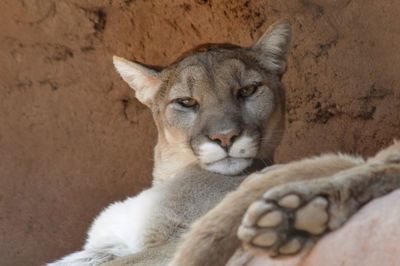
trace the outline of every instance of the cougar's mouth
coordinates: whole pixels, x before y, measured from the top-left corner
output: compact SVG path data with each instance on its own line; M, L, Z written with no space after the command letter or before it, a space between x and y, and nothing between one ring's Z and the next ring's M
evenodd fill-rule
M230 149L225 149L215 142L205 142L197 146L196 153L201 167L209 171L225 175L240 175L244 170L252 165L257 154L259 146L256 138L245 135L240 136L242 137L237 138L229 148Z
M231 157L227 157L214 162L205 164L203 167L209 171L214 172L221 174L228 175L237 175L241 173L252 164L253 160L252 158L239 158Z

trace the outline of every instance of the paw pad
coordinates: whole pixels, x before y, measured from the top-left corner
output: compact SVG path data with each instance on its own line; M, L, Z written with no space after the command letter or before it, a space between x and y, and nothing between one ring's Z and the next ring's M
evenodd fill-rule
M277 233L271 230L269 230L262 233L261 233L255 237L254 238L252 241L253 244L264 247L268 247L273 245L277 242L278 238L278 237Z
M295 221L294 226L296 229L305 231L311 234L316 235L323 233L326 229L326 225L329 217L327 212L328 202L325 198L321 197L316 197L311 201L303 207L298 210L295 215Z
M318 196L306 201L303 196L293 193L284 193L286 191L281 191L282 193L277 193L272 193L268 192L264 194L263 199L255 202L250 206L245 215L238 232L238 236L245 244L253 249L267 251L271 256L282 255L292 255L301 251L306 240L307 236L318 235L322 234L327 228L327 224L329 219L328 212L328 200L322 196Z
M279 248L279 253L286 255L295 254L299 252L302 247L302 240L301 242L300 238L294 238L290 240L290 241Z
M290 194L286 196L285 196L278 201L278 205L282 206L281 207L293 209L298 207L300 204L300 197L295 194Z
M264 215L257 221L257 225L261 227L273 227L279 225L283 220L283 215L281 211L275 210Z

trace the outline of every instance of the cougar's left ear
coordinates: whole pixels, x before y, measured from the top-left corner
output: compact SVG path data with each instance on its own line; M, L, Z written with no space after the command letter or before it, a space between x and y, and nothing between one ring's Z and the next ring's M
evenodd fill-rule
M291 43L291 39L292 33L291 26L288 20L280 20L269 27L267 30L251 48L252 50L256 51L260 61L264 67L270 70L276 71L282 75L286 70L286 62Z
M131 88L135 90L135 95L138 100L146 105L150 107L159 88L162 82L159 77L159 73L154 70L137 63L129 61L121 57L113 56L113 62L116 69L123 79L124 81L128 83Z

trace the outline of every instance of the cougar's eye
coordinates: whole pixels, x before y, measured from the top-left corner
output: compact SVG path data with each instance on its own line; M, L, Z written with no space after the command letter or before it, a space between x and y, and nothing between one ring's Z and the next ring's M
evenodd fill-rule
M242 88L238 91L238 94L237 94L239 98L244 98L249 97L255 93L261 84L262 83L258 83L250 85L249 85Z
M186 98L179 98L174 100L174 101L183 107L188 108L194 108L198 106L198 102L194 99L189 97L184 97Z

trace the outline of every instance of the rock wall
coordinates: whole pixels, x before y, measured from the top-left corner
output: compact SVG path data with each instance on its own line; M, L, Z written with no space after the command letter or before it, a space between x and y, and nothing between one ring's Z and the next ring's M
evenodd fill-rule
M94 216L111 201L123 199L149 185L156 132L149 111L135 100L132 92L113 71L111 56L115 54L150 64L163 65L173 61L180 53L198 44L208 42L229 42L249 46L273 21L287 16L293 24L295 36L285 82L287 86L287 127L283 142L277 153L277 161L282 162L321 152L340 151L368 155L391 142L392 137L400 137L400 54L397 49L400 38L400 2L392 0L377 1L371 0L240 0L236 1L198 0L149 1L141 0L98 0L94 1L74 0L2 0L0 6L0 140L0 265L36 265L53 260L82 246L85 232Z

